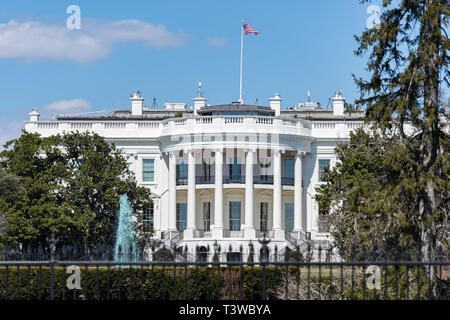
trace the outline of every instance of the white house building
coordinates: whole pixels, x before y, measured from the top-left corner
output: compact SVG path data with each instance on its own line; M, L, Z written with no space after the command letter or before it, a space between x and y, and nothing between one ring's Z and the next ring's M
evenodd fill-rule
M271 251L277 247L281 252L286 246L293 249L297 246L304 247L305 243L326 246L331 238L321 223L321 215L327 213L319 208L315 199L316 188L321 182L321 173L326 166L333 166L336 161L334 150L337 145L348 140L350 131L364 126L364 112L344 113L345 98L338 91L332 99L332 109L323 109L320 104L309 101L288 109L281 107L282 99L278 94L269 99L269 106L262 106L237 103L218 105L207 105L200 88L198 97L194 98L193 107L189 108L186 103L166 103L164 108L149 108L145 106L141 91L131 95L131 109L119 109L105 116L88 117L58 116L54 121L40 121L38 111L34 109L25 125L25 130L47 136L73 131L88 131L97 133L120 148L135 173L138 183L150 189L154 202L143 214L147 224L153 226L157 237L167 245L186 248L191 252L197 247L201 252L221 246L221 259L237 259L241 249L245 256L250 252L250 240L257 255L261 247L259 241L265 236L271 240L269 247Z

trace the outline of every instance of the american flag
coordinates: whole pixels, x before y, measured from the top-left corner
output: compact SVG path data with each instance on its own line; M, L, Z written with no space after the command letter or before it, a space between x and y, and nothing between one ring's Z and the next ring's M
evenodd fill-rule
M245 24L243 25L244 29L244 34L246 35L251 33L255 33L256 35L260 33L261 32L254 30L249 24Z

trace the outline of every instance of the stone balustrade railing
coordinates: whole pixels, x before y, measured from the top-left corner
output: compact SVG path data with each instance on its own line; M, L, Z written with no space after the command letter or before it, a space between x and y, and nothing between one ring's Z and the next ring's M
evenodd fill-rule
M131 137L152 137L187 134L194 132L203 132L207 133L220 132L276 133L280 134L310 136L328 136L332 137L348 135L349 131L368 126L362 121L345 121L341 120L331 121L309 121L302 119L290 119L278 117L236 116L204 116L202 117L172 118L160 121L153 121L148 119L138 120L133 119L117 121L100 120L84 121L70 120L25 122L25 130L32 132L37 132L45 136L66 132L77 131L88 131L95 132L106 137L124 136Z

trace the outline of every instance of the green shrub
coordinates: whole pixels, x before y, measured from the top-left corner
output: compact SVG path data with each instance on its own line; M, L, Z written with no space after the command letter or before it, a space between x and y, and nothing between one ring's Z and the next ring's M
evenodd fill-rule
M288 262L295 262L304 261L304 257L303 256L300 252L294 251L288 251L288 252L285 257L285 261Z
M174 261L174 257L172 253L169 249L165 248L164 248L157 250L153 255L153 261Z
M224 268L219 266L215 267L178 267L174 270L173 266L162 267L158 266L131 267L125 266L97 267L87 267L81 266L81 290L69 290L66 285L67 278L71 275L65 273L65 267L55 267L54 276L54 300L64 299L71 300L77 299L97 300L128 300L143 299L147 300L182 299L261 299L261 268L239 267ZM25 300L50 300L50 267L32 267L13 268L0 267L0 299ZM275 268L267 268L267 297L274 299L277 285L281 284L282 276L282 270L275 270ZM244 280L240 288L241 271ZM229 284L230 274L232 282L231 291ZM6 287L8 292L6 297Z

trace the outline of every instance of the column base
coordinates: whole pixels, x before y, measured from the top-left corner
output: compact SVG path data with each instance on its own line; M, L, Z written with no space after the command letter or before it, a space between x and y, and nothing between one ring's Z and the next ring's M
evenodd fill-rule
M211 230L211 237L214 239L222 239L223 237L224 232L224 228L213 227Z
M276 240L284 240L285 238L285 231L282 229L273 229L273 233L275 241Z
M185 229L183 233L183 239L188 239L186 240L194 239L195 229Z
M256 238L256 230L253 228L244 228L244 238L247 239L252 239Z

